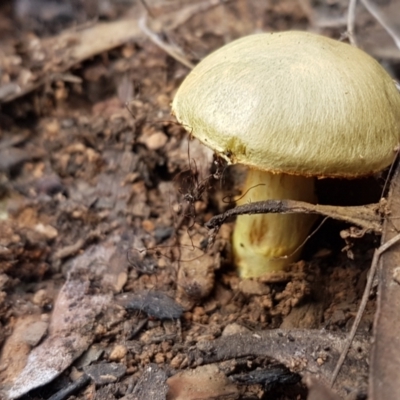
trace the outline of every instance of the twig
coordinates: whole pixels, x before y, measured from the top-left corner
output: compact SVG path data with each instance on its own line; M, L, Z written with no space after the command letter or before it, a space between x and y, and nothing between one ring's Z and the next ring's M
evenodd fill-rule
M369 295L372 287L373 282L377 269L380 256L393 245L400 241L400 233L375 250L369 273L365 289L364 290L363 296L350 332L346 340L345 345L342 351L334 371L332 375L331 384L331 388L334 384L340 370L347 355L349 349L355 336L357 330L363 314L367 304Z
M147 316L146 318L140 321L133 331L129 334L128 339L129 340L131 340L142 330L149 320L149 319Z
M158 33L162 31L168 32L177 28L188 22L192 18L200 13L205 12L212 8L229 3L229 2L233 0L205 0L198 2L193 2L193 3L168 14L157 18L151 21L152 30Z
M130 19L106 23L99 23L82 30L67 30L52 38L46 38L39 41L38 47L43 50L44 58L40 67L40 73L35 80L30 80L20 87L16 81L12 91L0 91L0 103L5 103L16 99L36 89L50 81L59 74L67 71L73 66L83 61L96 55L110 50L142 36L136 20ZM54 62L54 54L59 55L59 59L63 61L59 64Z
M355 16L356 6L357 0L350 0L349 3L348 11L347 16L347 31L346 33L348 38L350 42L353 46L357 46L354 30L355 24Z
M247 214L260 214L269 213L290 214L294 213L313 214L317 214L344 221L355 225L364 229L368 232L372 232L381 233L382 230L381 217L378 211L380 207L379 203L362 206L345 207L325 205L316 205L304 202L292 200L267 200L238 206L212 218L205 224L207 228L216 232L225 221L232 217Z
M63 388L49 398L49 400L64 400L68 398L79 390L86 386L90 381L91 380L89 376L85 374L84 373L81 377L71 384Z
M385 2L366 0L361 0L366 9L370 12L389 34L393 39L399 49L400 49L400 26L398 23L400 15L398 2L394 1L390 2Z
M152 18L156 18L155 17L152 12L149 6L148 5L146 0L140 0L141 3L150 17Z
M167 43L161 40L159 36L148 28L147 23L147 16L142 16L138 22L139 27L146 36L155 44L162 49L169 55L190 69L194 69L194 64L192 63L183 56L178 48Z
M70 245L61 248L55 252L54 257L55 260L62 259L69 257L76 254L78 251L82 249L86 242L86 238L80 238L74 243Z

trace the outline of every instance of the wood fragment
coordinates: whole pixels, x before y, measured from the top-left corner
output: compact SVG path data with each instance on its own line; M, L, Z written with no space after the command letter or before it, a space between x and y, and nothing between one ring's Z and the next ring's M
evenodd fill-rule
M32 81L27 81L24 86L16 85L13 91L9 91L3 92L0 98L0 103L5 103L16 99L38 88L48 82L50 82L61 73L65 72L75 65L87 59L111 49L122 45L130 40L143 36L139 28L136 20L131 19L107 23L99 23L82 30L68 30L55 37L47 38L41 40L40 47L45 50L45 59L42 63L42 71L40 75ZM61 60L60 64L54 61L56 59Z
M212 218L205 225L209 230L210 242L213 241L221 225L230 218L235 216L247 214L258 214L271 213L290 214L294 213L317 214L321 215L353 224L361 228L367 232L372 232L380 234L382 230L381 217L379 211L381 207L380 204L373 204L362 206L345 207L325 205L316 205L304 202L292 200L269 200L265 201L249 203L244 205L238 206Z
M356 18L355 17L357 0L350 0L349 3L347 17L347 28L346 35L350 42L350 44L357 47L357 44L355 36L355 22Z
M370 358L369 399L374 400L393 400L400 398L400 391L399 387L400 377L400 320L398 316L400 308L400 286L394 278L397 269L400 265L400 244L396 243L381 256L378 268L378 276L379 286L373 336L373 345ZM400 216L400 167L398 166L392 181L388 199L388 208L391 212L390 217L385 220L383 228L382 243L392 243L398 236L399 231L395 225L397 220Z
M132 40L144 38L143 27L139 27L139 21L147 10L138 8L131 11L130 15L137 15L137 17L118 21L103 23L91 23L80 28L69 29L56 36L39 40L37 46L44 51L44 58L39 73L23 84L16 82L10 82L6 85L0 87L0 104L9 102L19 98L46 84L58 79L72 67L88 59L122 45ZM193 4L173 12L166 13L162 16L151 21L151 26L147 30L146 34L153 41L157 37L156 33L175 29L186 22L195 15L221 4L221 0L206 0L199 3ZM171 56L175 58L180 52L174 47L169 45L168 50L172 49ZM187 62L187 67L192 68L192 64L181 55L181 61ZM161 46L167 52L166 47Z
M155 44L163 50L170 56L178 61L189 69L193 69L195 65L191 62L184 56L179 48L168 43L164 41L154 32L148 27L147 23L147 19L144 15L143 17L139 19L139 26L143 33Z
M199 362L206 364L230 360L244 357L255 356L270 358L282 363L292 371L298 373L304 377L318 377L318 380L327 386L346 338L346 333L315 330L303 330L299 329L289 330L276 329L258 332L233 334L211 341L199 342L189 354L189 358L193 360L194 365ZM355 393L361 393L366 390L368 370L369 335L358 335L350 348L347 360L338 376L337 393L342 396L347 395L349 390Z
M400 9L398 1L390 1L368 0L362 0L363 4L366 8L376 19L380 23L393 39L399 49L400 49L400 26L399 22L400 16Z
M74 243L70 245L61 248L55 252L54 257L55 260L59 259L63 259L69 257L78 253L78 251L82 249L86 242L86 238L80 238Z

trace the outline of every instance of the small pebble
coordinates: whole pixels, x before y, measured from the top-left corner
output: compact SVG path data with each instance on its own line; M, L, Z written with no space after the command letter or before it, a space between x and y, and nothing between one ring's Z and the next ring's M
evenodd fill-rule
M38 321L29 325L29 328L24 332L23 337L23 341L32 347L34 347L40 342L47 332L48 327L48 323L42 321Z
M35 225L35 231L42 234L47 240L51 240L55 239L58 235L58 233L57 229L56 229L50 225L45 225L41 223Z
M236 323L233 323L229 324L223 329L222 336L228 336L241 333L247 333L251 332L245 327Z
M270 287L256 280L248 279L244 279L246 280L242 280L239 284L239 289L243 294L248 295L265 295L270 293Z
M32 301L34 304L39 306L42 307L46 304L47 300L47 293L45 289L41 289L36 292L35 293L32 299Z
M145 138L144 141L149 150L157 150L161 148L167 143L168 139L168 138L164 133L160 132L156 132L150 136Z
M158 364L163 364L165 362L165 358L164 354L161 353L157 353L155 356L154 361Z
M127 348L123 345L116 345L111 352L109 356L109 360L114 361L119 361L125 357L127 353Z

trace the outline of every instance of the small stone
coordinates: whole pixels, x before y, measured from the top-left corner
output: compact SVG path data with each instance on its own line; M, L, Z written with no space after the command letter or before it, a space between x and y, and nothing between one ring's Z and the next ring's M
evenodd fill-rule
M35 226L35 231L42 234L47 240L51 240L55 239L58 235L58 230L53 227L49 225L45 225L41 223L40 223L36 225Z
M199 307L195 307L193 311L193 315L197 317L201 317L201 316L205 315L205 312L203 307L197 306Z
M119 378L123 377L126 373L126 366L121 364L111 363L99 363L82 368L86 374L90 376L97 385L103 385L111 383L115 383Z
M122 359L126 356L127 352L127 348L123 345L116 345L111 352L109 356L109 360L114 361L118 361Z
M320 367L321 366L324 364L324 360L321 358L317 358L317 363Z
M238 390L234 384L214 365L205 365L192 370L188 370L178 373L167 380L167 383L169 387L168 395L168 399L173 400L187 400L219 398L230 399L236 399L240 396Z
M50 135L51 136L53 136L57 135L60 129L60 125L58 120L57 119L53 119L53 120L48 121L45 126L46 133Z
M78 360L75 364L79 368L88 366L90 365L94 362L99 360L102 355L104 351L104 349L98 344L93 344Z
M142 225L143 229L147 231L148 232L153 232L155 228L154 223L150 220L146 219L142 221Z
M165 358L164 354L160 353L157 353L154 358L154 361L158 364L163 364L165 362Z
M182 354L178 354L172 359L170 363L170 367L175 369L179 369L184 359L184 355Z
M168 138L164 133L160 132L156 132L150 136L145 138L144 141L149 150L157 150L161 148L167 143L168 139Z
M29 325L28 329L24 332L22 339L25 343L32 347L34 347L40 342L47 332L48 327L48 323L41 321L37 321Z
M242 280L239 284L239 289L243 294L248 295L265 295L270 293L270 287L256 280L248 279L244 279L246 280Z
M70 379L74 382L81 378L83 374L83 372L78 370L76 367L72 367L69 375Z
M168 96L164 94L161 94L157 96L157 102L159 106L167 109L170 106L171 100Z
M224 329L222 333L222 336L228 336L241 333L247 333L251 332L245 327L236 323L230 323L232 324L228 324Z
M48 302L47 294L46 290L42 289L39 289L34 295L32 299L32 301L34 304L39 306L42 307Z

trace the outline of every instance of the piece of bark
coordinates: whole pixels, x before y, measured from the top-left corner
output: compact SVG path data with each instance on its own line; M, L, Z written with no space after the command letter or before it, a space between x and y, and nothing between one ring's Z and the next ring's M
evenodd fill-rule
M18 82L12 91L4 92L0 98L0 102L8 102L16 99L28 93L55 78L56 74L61 74L68 70L73 66L87 59L121 45L135 38L143 36L137 24L137 20L131 19L107 23L99 23L82 30L68 30L55 37L42 39L39 46L43 52L42 73L32 79L32 81L28 80L22 84Z
M378 277L379 285L377 310L375 318L373 348L372 346L369 388L369 400L392 400L400 398L400 389L399 385L400 379L400 321L398 317L400 308L400 286L396 279L396 272L400 264L400 243L396 243L381 255ZM400 231L395 227L399 224L398 219L400 215L400 169L399 165L393 178L389 195L387 209L390 210L390 214L385 221L382 238L382 244L393 238Z
M220 338L214 341L199 342L196 347L190 354L194 364L208 364L242 357L253 356L266 357L277 361L285 365L293 371L305 377L312 376L328 385L347 335L340 332L330 332L322 330L282 330L278 329L248 334L238 334ZM338 376L335 388L338 394L344 397L351 393L364 393L367 387L368 367L367 360L370 346L368 337L359 335L353 342L345 362Z
M26 364L22 370L7 379L4 383L3 391L0 395L0 399L15 399L27 393L31 390L50 382L59 375L92 344L95 336L95 329L100 314L110 305L113 294L120 286L121 275L126 275L127 262L113 262L116 253L119 254L124 251L124 241L115 242L112 238L105 242L90 247L81 255L74 259L66 281L60 291L54 307L50 323L48 336L36 347L32 350L27 358L22 361Z
M54 37L39 39L35 43L35 47L40 50L41 65L36 67L39 72L32 73L26 69L26 74L29 78L22 79L0 86L0 103L7 103L27 94L43 85L61 77L72 67L94 56L110 50L133 40L142 39L146 36L141 29L138 22L146 12L142 6L141 2L137 2L127 14L136 16L132 18L104 23L97 23L86 27L67 30ZM166 30L171 30L187 22L193 15L219 5L219 0L208 0L197 4L188 5L174 12L167 12L151 22L152 30L159 32ZM75 80L80 78L71 77Z

